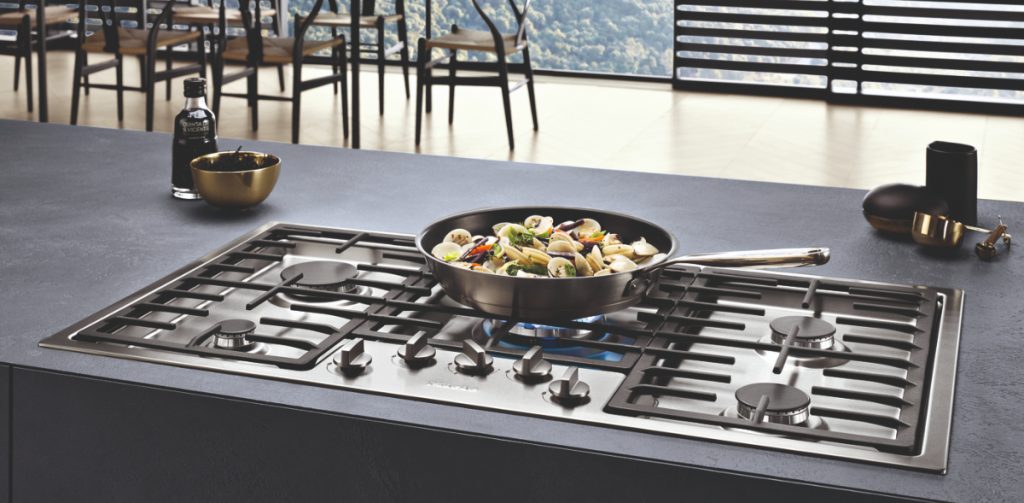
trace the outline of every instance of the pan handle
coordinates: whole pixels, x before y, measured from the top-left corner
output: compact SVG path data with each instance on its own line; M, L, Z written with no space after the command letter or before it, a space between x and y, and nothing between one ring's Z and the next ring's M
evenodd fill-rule
M676 264L683 264L735 268L794 267L823 265L830 260L830 252L829 248L820 247L808 248L774 249L695 254L687 255L670 259L646 268L644 272L652 272Z
M661 270L672 265L681 264L704 266L736 268L795 267L823 265L830 260L830 249L823 247L806 248L774 249L695 254L678 257L641 269L637 275L629 282L626 288L625 295L633 295L642 290L646 290L658 276Z

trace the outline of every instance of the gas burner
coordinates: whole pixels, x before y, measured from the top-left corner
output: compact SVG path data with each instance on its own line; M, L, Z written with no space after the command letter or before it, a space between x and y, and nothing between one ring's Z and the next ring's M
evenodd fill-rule
M772 341L778 344L782 344L793 329L797 328L797 333L790 344L794 347L801 347L817 349L831 349L834 345L834 335L836 331L835 327L822 319L806 316L786 316L772 320L770 324Z
M613 361L621 360L623 355L601 349L572 344L572 340L614 342L619 338L612 334L585 329L560 327L556 326L521 322L507 329L498 344L500 347L525 350L535 346L542 346L546 353L580 357L594 360ZM473 330L473 339L482 343L499 331L503 331L510 322L496 319L485 319ZM585 323L599 323L604 321L604 316L599 315L578 320Z
M253 321L242 319L229 319L221 322L214 328L214 348L223 349L249 353L262 353L266 352L266 348L264 344L247 340L249 336L253 335L257 325Z
M815 317L795 315L776 318L769 323L771 334L761 338L758 342L782 345L789 333L794 327L798 328L797 333L789 345L794 348L806 348L841 353L850 351L844 344L835 338L836 327L829 322ZM790 354L786 364L801 367L823 369L837 367L845 364L849 361L838 354L834 357L814 356L806 356ZM756 351L763 357L774 362L778 356L778 351L766 351L760 349Z
M302 277L293 286L324 291L364 295L370 289L348 281L358 276L358 271L356 267L346 262L324 261L309 261L292 265L281 270L280 274L282 281L289 281L302 273ZM287 307L295 303L325 303L352 304L353 302L345 300L340 300L314 294L282 293L270 301L281 307Z
M802 425L808 421L809 416L810 397L804 392L793 386L775 383L755 383L741 387L735 391L735 397L737 401L736 411L740 418L756 423L764 421L771 423L791 425Z

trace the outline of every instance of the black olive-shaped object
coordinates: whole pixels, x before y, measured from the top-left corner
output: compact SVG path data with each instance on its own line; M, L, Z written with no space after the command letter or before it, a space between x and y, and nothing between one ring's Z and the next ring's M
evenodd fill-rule
M926 187L903 184L887 184L872 189L865 197L862 204L864 215L871 226L880 231L888 233L909 234L911 230L914 213L918 211L934 215L948 215L949 207L947 202Z

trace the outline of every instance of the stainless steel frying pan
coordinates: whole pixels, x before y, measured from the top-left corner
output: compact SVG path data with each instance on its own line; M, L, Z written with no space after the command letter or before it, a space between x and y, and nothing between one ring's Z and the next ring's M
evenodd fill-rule
M431 224L417 236L416 246L425 258L429 268L447 295L456 301L500 318L541 322L553 322L571 320L615 311L637 304L663 268L676 264L686 264L741 268L786 267L820 265L829 261L829 248L799 248L717 253L682 256L643 266L635 270L601 276L565 278L540 278L516 277L478 272L454 266L434 257L430 252L435 245L443 241L447 233L458 228L469 230L473 234L490 235L492 226L500 222L521 222L531 215L553 216L555 223L592 217L605 229L619 234L623 242L628 243L642 237L670 257L676 252L677 242L671 234L660 226L644 220L612 212L591 209L563 207L508 207L472 211L446 217Z

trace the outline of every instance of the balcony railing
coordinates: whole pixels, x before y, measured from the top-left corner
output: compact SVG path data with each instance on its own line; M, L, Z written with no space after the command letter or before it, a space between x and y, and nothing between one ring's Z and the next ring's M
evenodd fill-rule
M1024 114L1024 7L1019 0L984 0L984 4L943 0L675 0L674 88L734 91L817 97L837 102L936 105L944 108L985 109Z

